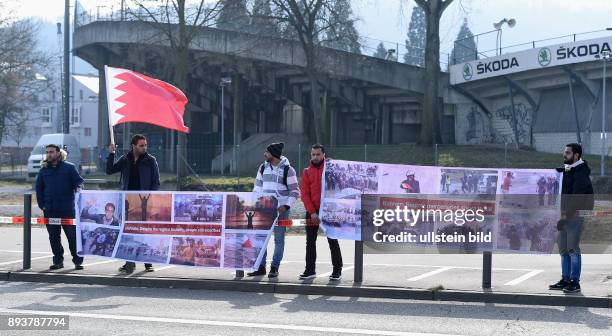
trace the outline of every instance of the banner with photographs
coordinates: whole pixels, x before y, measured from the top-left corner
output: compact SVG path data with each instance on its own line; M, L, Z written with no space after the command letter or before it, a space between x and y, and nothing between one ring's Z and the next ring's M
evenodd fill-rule
M139 262L244 270L256 268L259 264L277 218L277 200L272 196L263 196L255 199L252 193L189 192L131 191L82 191L76 196L77 253L82 256L93 255Z
M337 239L362 240L362 233L396 232L403 226L388 220L386 227L373 227L363 232L362 219L367 218L371 223L373 209L393 209L400 205L410 208L435 209L439 212L447 210L457 210L459 205L474 210L483 209L483 220L478 223L449 224L439 220L427 220L418 227L413 225L405 230L408 234L433 236L478 233L492 240L465 245L471 250L487 250L550 253L554 245L556 230L559 213L562 174L552 169L507 169L442 167L386 164L331 160L325 166L321 200L321 226L328 237ZM447 244L432 239L425 241L418 241L415 245L453 248L456 244Z

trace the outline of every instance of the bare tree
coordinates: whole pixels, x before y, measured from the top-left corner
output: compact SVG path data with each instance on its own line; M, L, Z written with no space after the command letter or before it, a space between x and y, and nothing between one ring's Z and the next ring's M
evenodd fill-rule
M8 16L0 16L0 139L5 135L6 127L21 123L22 119L27 118L37 100L38 96L48 85L48 81L41 81L44 76L40 75L47 71L51 58L43 52L38 51L37 40L38 24L33 20L15 20ZM2 7L2 3L0 3L0 14Z
M441 16L445 10L454 0L414 0L425 12L427 19L425 57L425 63L424 96L419 143L429 145L441 140L439 121L440 119L440 105L438 102L438 89L440 69L439 61L440 57L440 40L439 33Z
M272 11L280 25L286 25L284 31L292 32L291 36L295 36L299 41L304 53L306 61L305 73L309 79L310 87L310 103L311 117L314 140L318 142L323 141L325 134L322 123L323 116L319 83L325 82L320 78L321 74L317 66L317 52L320 46L330 42L323 37L332 36L338 36L339 26L346 26L353 19L348 17L335 6L337 0L270 0L273 7Z
M134 19L148 23L163 35L170 45L169 61L173 70L174 84L187 94L188 90L188 74L197 64L190 56L189 50L197 36L200 28L213 26L222 6L222 1L213 2L201 0L187 6L186 0L166 0L162 1L148 0L133 0L128 8L128 17ZM182 156L185 160L179 160L179 177L187 176L187 167L185 163L187 156L186 136L180 132L178 139L178 147L180 152L176 154ZM185 126L191 127L191 112L188 105L184 115ZM133 7L137 10L129 9Z

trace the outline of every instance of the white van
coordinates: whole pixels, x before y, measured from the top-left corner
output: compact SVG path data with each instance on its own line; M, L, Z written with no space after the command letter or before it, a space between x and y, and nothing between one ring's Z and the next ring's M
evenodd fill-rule
M67 160L75 165L80 173L81 169L81 154L79 145L74 135L57 133L58 134L43 134L34 147L28 159L27 166L27 178L29 182L35 180L40 168L41 161L45 159L45 147L49 144L54 144L65 150L68 154Z

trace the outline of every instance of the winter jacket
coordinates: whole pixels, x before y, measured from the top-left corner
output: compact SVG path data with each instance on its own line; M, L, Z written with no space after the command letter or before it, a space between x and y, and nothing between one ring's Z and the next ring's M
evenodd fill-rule
M270 163L266 162L259 166L254 186L253 192L257 197L262 196L274 196L278 202L278 206L286 206L290 208L300 195L300 193L296 173L293 167L290 166L289 160L285 157L281 155L281 161L277 167L272 166ZM287 185L283 184L284 167L289 166L287 177ZM262 175L261 171L262 165L264 167Z
M36 192L38 207L44 211L45 216L55 218L75 218L75 193L82 185L84 181L73 164L65 161L61 161L55 166L49 165L43 165L38 174L36 182Z
M145 153L139 160L137 164L139 169L140 185L140 190L160 190L160 177L158 164L155 157L147 153ZM129 180L133 157L132 150L124 155L122 155L115 163L114 161L115 153L110 153L107 160L106 173L109 175L119 172L121 173L120 183L122 190L128 190Z
M322 176L325 165L325 160L317 167L310 162L309 167L305 168L302 173L300 191L301 189L301 198L308 214L317 213L320 208L320 204L322 184Z
M575 216L577 210L592 210L594 205L593 189L590 177L591 170L586 161L572 168L567 171L562 168L557 169L557 171L563 171L561 209L568 218Z

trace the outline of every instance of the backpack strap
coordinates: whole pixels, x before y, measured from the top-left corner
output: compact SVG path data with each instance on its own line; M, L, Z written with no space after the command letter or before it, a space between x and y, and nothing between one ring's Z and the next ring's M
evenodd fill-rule
M288 174L290 166L289 165L285 165L287 166L284 166L283 177L283 183L288 190L288 184L287 182Z
M265 168L265 163L262 163L260 167L260 173L263 177L263 175Z

